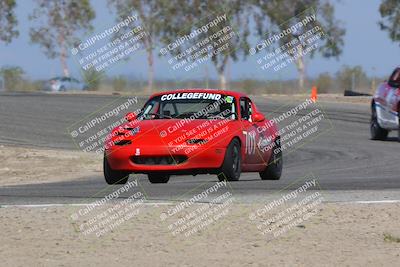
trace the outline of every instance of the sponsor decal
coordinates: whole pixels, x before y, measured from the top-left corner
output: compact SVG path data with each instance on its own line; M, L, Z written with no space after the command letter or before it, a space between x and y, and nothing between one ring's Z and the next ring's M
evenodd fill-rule
M225 99L226 103L233 103L234 97L230 96L226 96Z
M175 100L184 99L202 99L207 100L209 99L214 100L218 100L222 97L221 96L220 94L206 93L201 92L197 92L193 93L191 92L189 93L178 93L162 95L161 97L161 101Z

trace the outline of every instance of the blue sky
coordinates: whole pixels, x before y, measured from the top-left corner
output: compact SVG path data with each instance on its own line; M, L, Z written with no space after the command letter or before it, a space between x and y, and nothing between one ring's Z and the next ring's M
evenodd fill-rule
M307 60L307 76L314 77L323 72L336 73L344 65L361 65L368 74L379 76L387 76L395 66L399 65L400 51L399 44L392 43L389 39L387 33L380 30L377 24L380 18L378 10L380 0L343 0L338 3L335 2L336 12L336 18L341 20L346 31L344 51L339 60L322 58L318 56L311 60ZM62 74L59 59L49 60L38 45L30 43L29 36L30 23L27 18L34 6L33 0L18 0L16 12L18 16L20 36L8 45L0 44L0 66L13 65L22 67L30 78L37 79L45 79ZM282 71L275 73L267 73L258 68L252 59L231 62L228 75L230 79L253 78L259 79L296 78L297 74L296 69L292 66ZM108 75L126 75L134 78L145 79L147 74L146 58L144 53L139 53L128 62L120 63L107 70ZM199 70L188 73L179 73L171 72L166 59L155 58L156 78L166 79L170 78L174 79L195 78L202 79L206 70L212 78L217 77L215 69L212 65L202 66ZM115 24L114 18L110 13L105 0L92 0L97 16L94 22L96 33ZM80 77L79 65L71 58L68 62L73 77Z

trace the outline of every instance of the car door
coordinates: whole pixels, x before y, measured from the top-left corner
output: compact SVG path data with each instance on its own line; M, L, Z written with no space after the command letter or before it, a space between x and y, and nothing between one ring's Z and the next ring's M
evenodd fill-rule
M252 121L251 116L254 109L254 106L250 99L246 97L241 97L239 101L240 105L240 120L242 127L242 133L244 137L245 142L244 147L244 157L243 162L246 164L259 164L263 163L263 159L262 155L259 150L257 145L259 141L259 134L257 130L257 125Z

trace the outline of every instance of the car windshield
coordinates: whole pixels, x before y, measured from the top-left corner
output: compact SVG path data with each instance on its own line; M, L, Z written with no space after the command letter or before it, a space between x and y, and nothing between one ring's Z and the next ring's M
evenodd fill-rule
M231 119L233 120L237 118L235 103L235 98L232 96L213 93L195 92L184 93L178 93L166 94L154 97L147 102L139 115L139 119L145 120L162 119Z

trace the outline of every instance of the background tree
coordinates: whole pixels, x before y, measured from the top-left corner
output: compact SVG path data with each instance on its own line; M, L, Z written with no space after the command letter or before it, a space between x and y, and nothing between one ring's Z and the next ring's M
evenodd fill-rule
M65 76L69 76L69 70L67 64L68 53L67 48L72 47L77 41L76 35L78 34L92 29L91 22L95 17L95 13L91 6L89 0L63 0L59 1L49 0L36 0L37 7L35 8L29 19L39 24L31 28L30 31L31 42L39 44L43 48L46 55L50 58L54 58L59 57L61 62L62 69Z
M112 82L112 86L114 90L118 92L120 91L124 91L126 89L127 85L127 81L123 76L119 75L119 76L113 78Z
M140 40L144 47L147 55L148 77L148 81L147 90L149 94L152 92L154 80L154 52L155 44L158 42L160 34L168 22L169 18L169 13L172 2L167 0L109 0L109 6L116 11L117 16L116 21L119 22L132 15L137 14L139 19L133 23L131 27L126 27L125 31L129 31L138 26L143 26L147 34L145 37ZM123 34L122 29L117 35Z
M387 31L389 34L390 39L395 42L399 42L400 40L400 1L396 0L384 0L381 4L379 8L380 16L381 14L382 19L379 23L380 26L382 30Z
M367 76L363 70L361 66L357 66L351 67L347 66L343 66L340 71L337 72L336 76L339 82L340 86L343 90L354 90L358 87L359 87L361 83L367 81Z
M18 23L14 10L16 6L16 4L15 0L3 0L1 1L0 2L0 41L2 41L6 43L6 44L11 42L13 38L18 37L19 33L18 30L15 29Z
M332 91L334 82L330 74L326 72L319 74L319 75L315 81L315 85L317 86L318 92L319 93L327 93Z
M227 83L225 70L229 60L236 61L241 54L244 58L248 55L249 45L247 39L250 33L249 28L249 10L246 1L242 0L228 0L224 1L202 0L175 0L173 5L176 9L170 9L169 13L173 14L169 19L167 24L163 31L162 43L166 46L181 37L189 34L194 30L199 28L213 20L218 16L226 14L227 20L220 23L216 27L211 27L208 31L186 41L179 48L169 51L173 56L177 56L183 51L210 37L227 26L230 26L236 35L230 39L222 40L224 38L220 38L215 42L218 42L218 46L213 45L211 49L200 55L203 57L211 54L210 58L217 71L221 89L226 89L226 83ZM221 53L217 51L218 47L228 46L228 49L224 49ZM192 51L191 55L199 51L198 49Z
M88 91L98 91L100 87L100 85L104 77L105 73L102 69L102 71L98 71L93 68L89 68L83 71L83 79L85 83L88 87Z
M310 16L315 11L318 22L309 23L298 32L293 32L280 39L276 47L270 47L274 49L279 45L280 46L292 41L302 34L318 25L320 26L325 34L321 38L317 49L311 51L307 54L312 58L316 53L320 53L323 57L327 58L334 57L338 58L342 52L342 48L344 43L343 38L345 31L340 25L340 22L334 18L334 8L332 4L327 1L319 0L254 0L254 17L256 24L258 34L261 38L265 39L273 35L278 34L289 27L303 20L306 16ZM296 66L299 74L298 85L300 90L304 90L304 84L306 73L306 65L304 56L298 56L289 52L289 55L295 58ZM304 43L299 47L300 51L307 51L311 45Z
M3 78L4 84L5 89L9 91L13 91L19 88L23 79L24 71L19 67L11 66L9 67L2 67L0 70L0 76Z

